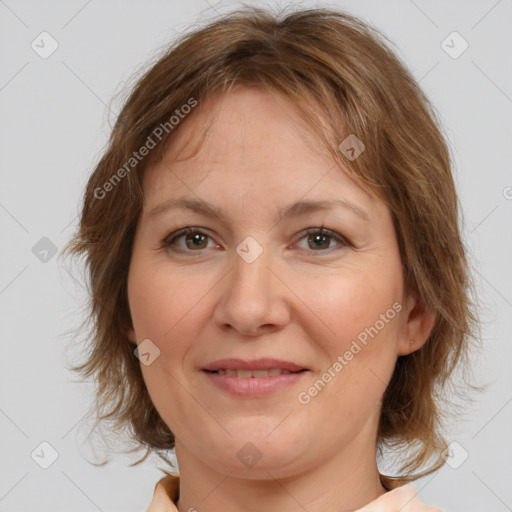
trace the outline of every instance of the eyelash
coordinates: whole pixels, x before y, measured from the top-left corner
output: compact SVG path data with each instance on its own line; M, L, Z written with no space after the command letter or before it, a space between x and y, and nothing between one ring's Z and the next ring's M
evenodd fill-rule
M210 236L198 227L192 226L188 226L168 235L161 243L161 249L166 249L174 253L201 253L204 249L193 250L183 249L173 245L177 239L190 235L200 234L205 236L211 240ZM345 248L351 245L347 239L341 235L331 230L326 229L322 226L318 228L309 228L302 232L300 240L312 235L326 235L331 239L335 239L340 244L341 248ZM324 250L320 249L318 251L312 250L309 252L329 253L337 248L329 248Z

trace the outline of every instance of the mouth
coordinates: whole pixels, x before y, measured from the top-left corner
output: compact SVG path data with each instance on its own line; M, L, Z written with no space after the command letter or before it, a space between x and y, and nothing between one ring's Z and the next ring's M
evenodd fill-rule
M294 373L299 373L307 371L306 369L299 370L295 371L291 371L286 369L276 368L257 370L233 369L226 368L222 368L216 371L204 370L210 373L216 374L220 376L226 375L231 377L242 378L261 378L276 377L280 375L286 375Z
M255 377L268 377L308 370L305 366L289 361L272 358L267 357L253 360L249 360L238 358L221 359L211 363L203 368L204 371L213 372L225 375L236 376L240 378Z
M258 398L272 395L287 388L291 388L302 379L310 370L293 362L267 358L257 360L227 359L219 360L202 368L203 374L207 376L209 381L214 387L232 396L243 398Z

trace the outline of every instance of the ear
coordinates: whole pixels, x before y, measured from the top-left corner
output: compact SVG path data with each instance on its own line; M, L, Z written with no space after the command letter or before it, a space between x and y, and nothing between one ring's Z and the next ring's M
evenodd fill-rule
M422 347L429 337L434 327L437 314L430 308L418 297L414 295L410 295L407 300L407 304L404 313L406 318L399 341L398 350L398 355L407 355L417 350Z
M127 337L130 342L136 345L137 345L136 340L135 331L133 327L129 327L126 332Z

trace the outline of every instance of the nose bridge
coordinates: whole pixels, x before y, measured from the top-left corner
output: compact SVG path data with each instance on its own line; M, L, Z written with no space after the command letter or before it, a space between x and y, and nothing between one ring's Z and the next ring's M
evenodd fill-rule
M217 306L216 321L224 327L228 325L246 334L253 334L258 332L260 327L272 325L276 327L281 325L287 320L287 309L282 297L279 283L270 269L274 266L273 261L273 256L270 250L264 247L254 237L247 237L236 248L236 253L233 259L233 266L229 279L226 283L222 296Z
M234 258L234 266L230 286L231 292L236 296L245 300L252 300L263 303L266 300L271 300L270 296L272 285L272 275L268 267L272 265L272 256L271 252L268 248L264 248L254 237L246 237L236 248L236 255Z

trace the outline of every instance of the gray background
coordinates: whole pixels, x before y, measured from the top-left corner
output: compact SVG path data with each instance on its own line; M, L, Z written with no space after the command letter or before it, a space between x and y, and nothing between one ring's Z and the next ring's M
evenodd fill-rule
M0 220L3 253L0 269L1 348L0 377L0 511L141 511L148 507L156 481L160 478L156 458L131 469L128 457L116 456L111 464L99 468L90 464L92 450L79 437L93 384L75 382L76 377L65 369L78 353L66 331L82 319L79 309L84 299L79 270L51 254L52 246L60 250L75 228L82 188L106 141L121 100L115 96L134 73L177 34L239 4L232 2L183 1L26 1L0 0ZM424 502L454 512L512 510L511 465L512 384L511 359L512 278L510 273L512 202L512 128L512 70L509 62L512 48L512 5L510 1L366 1L294 2L304 6L337 6L361 17L383 31L397 46L399 52L439 111L455 157L457 183L465 216L465 233L480 297L483 350L474 356L477 382L489 385L477 398L464 422L454 413L448 438L455 443L448 464L441 471L414 484ZM455 30L470 46L454 59L441 44ZM46 31L58 42L58 49L45 60L30 46L33 40L43 52L40 33ZM51 462L51 450L39 445L46 440L59 455L47 470L38 465ZM461 51L462 39L447 39L452 53ZM44 49L49 50L51 41L45 38Z

